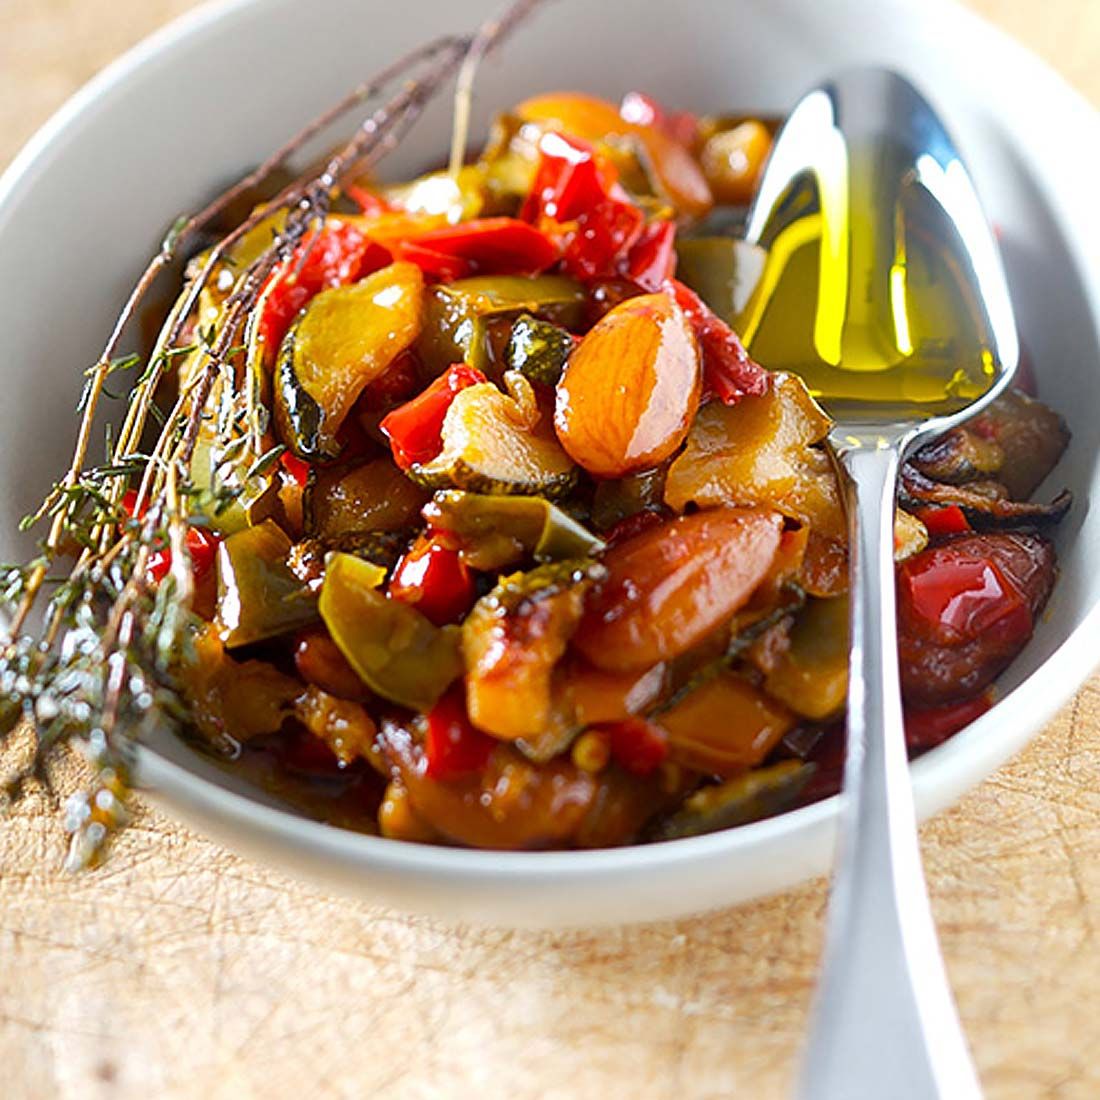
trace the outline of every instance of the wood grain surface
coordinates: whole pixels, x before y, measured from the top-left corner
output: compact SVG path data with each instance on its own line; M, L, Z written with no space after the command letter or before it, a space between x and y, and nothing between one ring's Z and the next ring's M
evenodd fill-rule
M141 808L104 869L74 878L60 874L61 841L54 811L42 801L26 805L0 829L0 1097L13 1099L358 1097L534 1100L767 1098L784 1096L803 1029L819 945L825 893L821 882L770 900L708 917L640 928L558 935L455 929L335 899L240 858L153 812ZM927 869L948 965L989 1097L995 1100L1100 1097L1100 1015L1094 1005L1100 958L1100 679L1095 679L1028 750L922 832ZM0 167L59 103L112 57L168 18L192 6L189 0L0 0ZM1100 104L1100 1L971 0L973 7L1019 36Z

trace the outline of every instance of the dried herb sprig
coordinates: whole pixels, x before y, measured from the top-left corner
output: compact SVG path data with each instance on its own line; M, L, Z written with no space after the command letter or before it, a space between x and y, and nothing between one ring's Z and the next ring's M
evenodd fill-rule
M205 524L267 476L282 451L268 439L267 416L244 352L270 276L321 226L341 185L395 148L444 83L462 69L456 101L456 156L464 152L471 83L476 63L543 2L520 0L470 37L444 36L413 51L355 89L196 214L176 220L130 294L86 383L79 402L80 424L70 467L25 525L50 523L37 555L26 563L0 568L0 605L11 617L0 653L0 750L18 727L30 728L34 743L31 758L0 785L0 798L14 803L35 783L50 789L49 763L62 746L82 745L96 775L92 789L69 800L66 809L70 867L86 866L98 859L112 830L126 819L125 801L135 746L157 725L184 730L188 718L176 678L198 624L190 610L193 582L187 536L190 525ZM184 287L147 361L119 354L120 346L156 281L195 239L341 117L400 81L401 87L361 123L350 140L317 170L298 176L193 262ZM88 466L94 419L109 379L139 367L120 426L108 435L105 463ZM191 475L197 444L210 427L227 475L201 491ZM203 332L195 320L216 276L229 271L231 282L214 325ZM234 247L263 224L271 227L271 240L241 271L231 260ZM149 559L164 548L171 551L171 573L156 585L148 580ZM155 400L170 372L179 379L179 392L165 414ZM159 422L159 434L147 454L140 449L151 416ZM132 484L137 497L127 510L121 500ZM44 598L39 628L30 626ZM61 576L56 572L66 558L73 563Z

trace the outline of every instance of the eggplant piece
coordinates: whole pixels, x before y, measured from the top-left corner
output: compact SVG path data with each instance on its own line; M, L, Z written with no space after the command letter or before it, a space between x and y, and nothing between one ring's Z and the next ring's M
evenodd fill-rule
M509 369L517 371L529 380L550 386L556 385L561 377L568 359L574 348L574 340L569 332L549 322L540 320L528 314L523 314L512 325L505 353L505 361Z
M437 492L423 511L423 516L432 527L453 533L462 542L462 558L473 568L484 571L498 570L517 563L529 556L540 562L579 558L600 553L605 548L602 541L561 509L541 497L480 494L452 490Z
M677 278L695 291L712 310L728 324L733 324L746 308L763 271L766 252L760 247L734 237L724 236L709 236L680 239L676 242L677 264Z
M691 428L684 448L668 469L664 495L666 505L681 513L691 502L702 508L720 505L758 505L774 508L788 517L807 524L821 536L845 540L847 531L836 473L828 456L818 445L826 436L832 424L812 399L801 379L791 374L774 373L766 394L746 397L732 407L713 401L700 409Z
M748 823L778 814L794 804L814 773L814 765L795 761L783 761L764 768L757 768L722 784L703 788L687 798L680 809L655 825L647 834L647 839L657 841L696 836Z
M576 467L557 441L550 418L539 410L529 381L511 371L505 378L511 393L506 395L490 383L479 383L459 391L447 411L442 430L442 451L429 463L414 465L408 475L417 483L430 489L455 488L484 493L538 495L554 498L567 494L576 483Z
M395 263L354 284L332 288L319 293L288 331L280 347L275 370L276 383L274 404L275 422L280 438L298 457L311 461L332 461L339 453L336 434L363 389L381 374L419 336L423 315L423 278L418 267L408 263Z
M1055 553L1050 542L1038 535L993 533L961 536L926 551L902 564L898 571L898 636L902 688L905 701L919 708L969 700L986 688L1025 646L1031 635L1031 626L1047 602L1055 580ZM910 594L909 578L928 566L933 557L966 562L992 562L1024 602L1031 617L1021 624L1017 616L1003 617L981 628L975 636L939 628L916 609Z
M585 596L602 568L590 562L559 562L505 578L473 607L462 626L462 646L465 663L467 712L474 725L493 736L507 741L539 737L552 727L553 709L552 675L583 615ZM560 732L569 735L568 726Z
M560 275L541 275L535 277L513 276L476 276L430 287L426 295L423 334L417 342L416 352L430 375L437 376L454 363L466 362L477 367L481 353L478 323L492 317L509 318L527 314L567 329L575 329L583 323L586 298L584 287L575 280Z
M429 496L404 476L389 458L379 458L352 469L330 467L315 470L306 489L304 508L306 534L331 547L345 544L350 540L370 534L403 532L418 525L420 513Z
M913 467L907 466L901 474L900 498L906 508L957 506L962 510L971 526L980 531L1041 529L1056 525L1063 519L1072 504L1072 493L1064 491L1048 504L1008 499L1008 487L977 482L966 485L950 485L933 482Z
M292 547L290 540L273 520L266 521L231 535L219 545L217 555L217 573L218 591L216 621L221 639L227 648L236 648L291 632L316 621L318 614L315 596L291 569L288 562Z
M415 608L378 592L386 570L348 554L335 552L328 560L318 608L333 640L367 686L379 696L410 709L428 711L448 687L461 674L460 633L458 627L436 627Z
M1069 443L1070 434L1062 417L1041 402L1015 390L1009 390L971 420L918 451L909 464L930 480L958 484L993 477L1005 486L1013 499L1025 501L1054 468Z

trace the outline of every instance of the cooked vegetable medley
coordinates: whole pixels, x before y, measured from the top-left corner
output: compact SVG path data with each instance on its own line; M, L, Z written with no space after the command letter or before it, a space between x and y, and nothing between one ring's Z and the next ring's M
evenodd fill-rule
M846 527L836 475L823 443L830 424L797 376L769 372L747 355L735 331L737 314L761 269L760 255L728 229L751 196L775 128L765 119L674 114L638 92L616 105L565 91L529 99L501 116L477 161L395 186L364 178L342 188L328 213L269 274L230 368L248 376L265 466L260 483L186 537L198 608L205 621L180 678L194 729L314 814L400 839L493 848L593 847L689 836L770 815L837 789L847 676ZM1059 416L1018 390L917 454L906 467L895 527L902 673L911 751L930 749L987 708L991 683L1028 641L1054 583L1055 555L1047 534L1069 505L1027 502L1068 443ZM213 325L232 304L236 274L276 226L263 223L240 238L200 297L193 326ZM243 476L210 420L196 442L211 492ZM154 582L173 568L169 547L147 562Z

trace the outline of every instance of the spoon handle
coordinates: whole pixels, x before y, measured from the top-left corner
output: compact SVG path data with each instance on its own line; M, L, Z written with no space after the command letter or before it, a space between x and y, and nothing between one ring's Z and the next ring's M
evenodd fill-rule
M850 542L851 668L848 696L847 758L837 860L833 879L822 971L798 1091L801 1100L969 1100L982 1096L944 969L923 876L904 735L898 665L894 568L894 504L898 471L907 436L902 431L834 432L835 451L850 480L847 486Z

